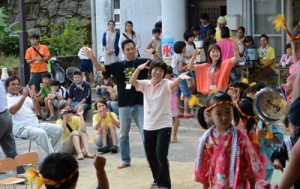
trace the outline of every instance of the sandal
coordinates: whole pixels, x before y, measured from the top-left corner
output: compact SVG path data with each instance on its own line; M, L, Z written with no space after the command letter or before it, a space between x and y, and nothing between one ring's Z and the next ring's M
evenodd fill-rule
M77 159L78 160L84 160L84 156L83 153L79 153L81 154L78 154Z
M186 118L189 118L196 117L192 114L187 114L182 117Z
M86 152L88 153L84 154L84 157L87 158L94 158L95 155L90 153L91 152Z

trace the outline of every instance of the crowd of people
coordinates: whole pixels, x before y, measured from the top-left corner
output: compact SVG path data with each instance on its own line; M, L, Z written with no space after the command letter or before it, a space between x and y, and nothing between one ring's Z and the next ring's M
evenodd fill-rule
M260 47L256 49L253 36L245 36L245 28L241 26L237 31L237 36L233 38L233 33L227 26L226 17L219 17L216 29L210 22L208 14L202 14L200 26L194 26L183 34L184 41L176 41L174 45L175 52L170 67L163 61L161 43L161 22L157 23L152 31L153 37L143 52L136 50L141 46L140 37L133 29L133 24L130 20L125 23L125 31L121 34L116 31L114 21L108 21L108 29L103 35L102 41L104 56L104 65L99 64L92 51L88 46L89 42L85 40L79 52L80 62L80 71L73 72L73 81L68 90L62 86L59 81L53 80L47 70L46 62L51 57L48 48L39 43L39 35L35 34L30 37L32 47L27 50L25 57L31 68L31 82L21 90L20 79L13 75L5 81L6 94L0 82L0 116L4 116L6 131L1 131L1 145L7 157L16 157L16 149L13 135L19 137L36 141L42 162L39 172L31 171L35 178L43 177L43 183L48 188L59 185L66 185L66 188L75 188L78 176L78 163L71 154L77 154L77 160L88 158L95 158L99 187L108 188L108 183L104 169L105 160L89 151L89 138L84 113L92 107L91 88L96 87L97 99L94 105L95 113L92 120L95 133L94 141L101 153L117 153L120 147L121 163L116 167L120 169L129 167L131 163L129 136L132 118L138 128L153 178L150 187L165 189L171 187L171 183L168 156L170 142L177 142L177 133L180 123L179 118L190 118L195 116L189 112L189 100L192 94L199 93L207 95L205 106L200 107L196 117L201 127L207 130L199 139L194 170L194 181L201 183L206 188L244 188L267 187L271 180L274 169L285 170L277 188L300 187L298 179L299 175L292 166L298 167L299 153L293 146L300 146L297 141L299 120L296 113L300 111L299 104L300 40L296 38L300 33L299 25L291 32L287 32L292 44L286 45L286 51L278 64L282 66L290 65L287 83L278 87L287 97L285 109L288 115L283 124L291 131L291 137L284 140L283 133L278 124L265 124L254 112L252 104L256 93L267 86L263 81L252 85L244 82L239 78L235 68L239 61L249 62L251 60L260 70L259 76L267 81L275 72L276 61L274 48L268 44L268 36L263 33L260 37ZM195 44L195 40L202 40L207 62L199 64L196 60L200 53ZM92 77L93 67L100 72L101 78L97 84ZM249 48L255 49L257 60L252 59L247 53ZM62 174L59 170L65 169L66 164L70 165L69 171ZM88 73L89 82L84 80L84 71ZM144 55L153 55L152 59L140 57ZM45 116L40 106L45 106ZM24 172L23 168L19 167L18 172ZM120 129L119 139L116 129ZM288 158L291 162L286 165ZM183 113L180 112L183 104Z

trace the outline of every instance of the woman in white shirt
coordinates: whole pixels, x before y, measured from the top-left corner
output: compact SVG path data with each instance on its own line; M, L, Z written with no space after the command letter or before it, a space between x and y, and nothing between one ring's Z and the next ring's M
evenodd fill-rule
M138 56L139 58L140 55L138 50L140 47L141 46L140 39L139 35L137 34L136 33L133 29L133 23L130 21L126 21L125 24L125 32L120 35L119 44L119 48L122 49L121 46L122 42L127 39L129 39L133 40L136 46L137 52L136 56ZM125 60L125 56L126 55L122 54L122 60Z

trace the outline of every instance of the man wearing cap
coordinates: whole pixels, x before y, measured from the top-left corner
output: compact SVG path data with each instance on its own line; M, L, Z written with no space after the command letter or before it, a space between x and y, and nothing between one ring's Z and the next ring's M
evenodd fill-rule
M204 39L206 36L207 31L209 28L213 28L213 25L209 23L209 15L207 13L203 13L203 15L202 13L200 17L201 25L199 26L200 28L200 34L199 38L200 40L204 40Z
M50 52L47 46L39 43L40 39L40 37L38 34L34 34L30 36L30 40L32 47L28 48L26 51L25 58L28 64L30 65L31 69L31 73L30 86L35 85L36 92L39 92L40 88L40 83L42 83L42 75L48 72L47 67L47 62L50 58Z
M217 27L214 29L216 29L216 33L215 37L216 41L218 41L222 39L221 36L221 28L225 27L227 25L227 21L225 17L224 16L220 16L217 21ZM233 35L231 29L230 32L230 37L234 36Z

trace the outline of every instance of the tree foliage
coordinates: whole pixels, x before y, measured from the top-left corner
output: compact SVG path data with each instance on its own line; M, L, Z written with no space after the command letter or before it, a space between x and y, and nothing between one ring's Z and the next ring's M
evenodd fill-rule
M50 36L45 36L47 35L42 36L41 43L47 44L50 50L51 54L52 54L56 53L53 51L58 51L60 55L75 55L79 52L78 51L82 46L83 42L88 36L87 26L89 23L89 21L84 19L70 18L72 19L65 19L65 24L63 25L54 24L50 24Z

